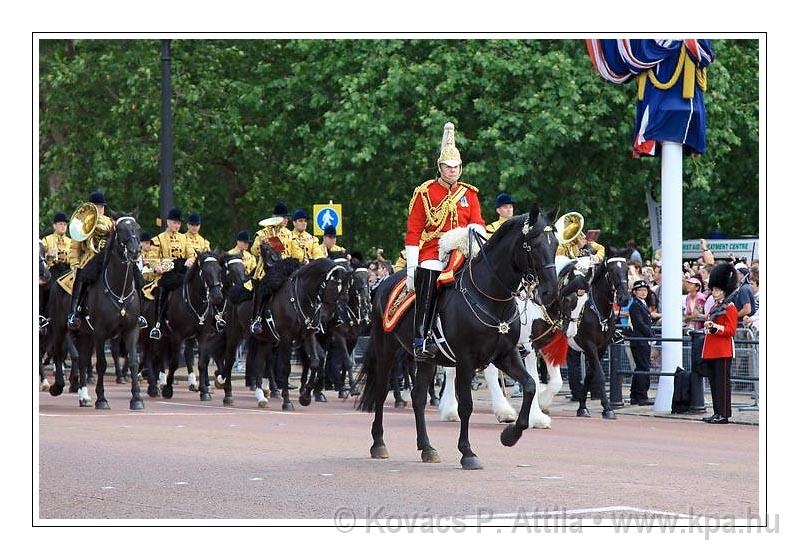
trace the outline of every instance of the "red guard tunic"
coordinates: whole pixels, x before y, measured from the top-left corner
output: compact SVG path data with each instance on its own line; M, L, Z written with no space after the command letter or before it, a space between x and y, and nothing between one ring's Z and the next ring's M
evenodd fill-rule
M702 354L702 359L732 358L734 354L733 336L735 336L737 325L737 311L734 304L728 303L724 314L715 317L712 321L724 327L724 330L713 333L706 334Z
M420 246L419 263L428 260L438 260L438 247L439 239L446 231L471 224L479 224L485 227L477 194L479 189L469 184L458 182L450 189L433 180L424 183L415 189L409 208L405 246Z

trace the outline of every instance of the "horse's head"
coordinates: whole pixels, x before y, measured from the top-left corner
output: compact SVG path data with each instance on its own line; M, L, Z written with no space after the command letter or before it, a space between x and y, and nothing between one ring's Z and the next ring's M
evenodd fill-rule
M245 265L241 256L237 254L222 255L221 260L225 273L225 284L228 286L243 286L247 281L249 279L247 274Z
M319 286L319 290L321 294L321 302L327 306L335 307L340 298L346 300L346 293L343 293L343 288L348 272L347 268L343 264L334 263L327 271Z
M203 283L206 289L210 303L215 306L220 306L223 302L222 283L223 269L220 261L221 257L215 253L211 252L205 252L198 255L194 266L198 269L199 276Z
M351 287L351 292L355 297L355 301L357 305L357 314L359 325L369 325L371 320L371 310L372 304L369 283L369 269L361 267L354 270L352 274Z
M557 296L557 279L555 267L555 256L558 244L553 225L554 212L547 214L541 213L538 204L534 203L526 216L518 244L515 248L513 257L515 266L524 273L525 279L536 284L535 300L542 305L548 305L554 301Z
M42 285L47 284L50 280L51 274L46 262L46 248L43 242L39 241L39 284Z
M116 221L113 236L114 237L111 249L125 262L134 263L138 260L140 251L140 234L141 228L133 216L120 216Z
M616 304L622 307L628 304L630 293L628 286L628 267L627 263L631 253L631 249L619 250L613 247L609 246L605 262L605 275L614 293L613 299Z
M259 249L260 257L266 268L268 268L272 265L281 260L281 246L280 241L276 238L272 238L261 243Z

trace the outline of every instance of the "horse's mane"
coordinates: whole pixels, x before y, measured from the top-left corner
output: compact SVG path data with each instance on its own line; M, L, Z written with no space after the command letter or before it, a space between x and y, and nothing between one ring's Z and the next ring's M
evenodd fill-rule
M505 239L522 228L525 220L528 216L528 212L520 215L514 216L505 221L495 233L494 233L486 244L485 249L491 252L496 246L505 242Z

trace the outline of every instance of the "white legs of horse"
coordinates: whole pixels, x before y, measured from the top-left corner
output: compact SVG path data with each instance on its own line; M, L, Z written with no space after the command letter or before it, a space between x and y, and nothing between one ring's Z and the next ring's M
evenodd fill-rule
M88 387L84 386L78 389L79 405L83 407L88 407L92 405L92 400L90 396L88 391Z
M516 421L517 417L517 411L513 408L505 397L503 393L499 378L499 369L493 364L489 364L484 371L485 380L491 396L492 406L492 411L496 417L499 423L510 423Z
M260 408L266 408L268 405L268 399L265 394L263 386L255 389L255 395L257 402L257 406Z
M541 410L547 412L555 396L560 390L563 384L560 367L551 365L545 361L549 377L548 384L543 384L539 383L537 378L537 388L538 402Z
M193 372L188 374L188 382L187 380L188 387L190 391L199 391L199 385L196 378L195 374Z
M50 385L49 381L47 377L44 377L40 382L40 391L44 392L49 391Z
M166 385L167 381L167 376L166 372L160 371L158 377L158 385L161 386Z
M439 413L440 421L447 422L456 422L460 420L457 410L457 402L455 388L455 376L456 368L452 367L444 367L444 390L439 405Z

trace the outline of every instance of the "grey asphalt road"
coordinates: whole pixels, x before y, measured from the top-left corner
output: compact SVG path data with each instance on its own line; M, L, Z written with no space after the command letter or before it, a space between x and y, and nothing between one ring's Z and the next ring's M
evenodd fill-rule
M280 412L280 402L272 399L268 409L257 409L253 394L240 385L235 388L236 405L223 408L221 391L216 391L213 401L204 403L182 383L171 400L146 398L145 411L128 411L129 387L112 383L107 392L112 410L79 409L76 395L66 394L56 398L41 392L39 400L39 515L41 519L256 519L309 518L331 521L336 514L355 517L432 515L502 517L521 512L564 512L572 517L604 512L660 512L677 515L743 516L758 510L758 426L742 425L712 426L697 422L640 416L621 416L615 421L604 421L597 413L588 419L574 417L574 403L552 407L552 430L528 430L514 448L504 448L498 439L502 428L482 403L472 418L471 441L485 468L480 471L464 471L459 467L458 424L439 422L434 408L427 411L430 439L443 458L442 464L423 464L416 449L412 409L386 408L385 421L389 460L369 459L371 416L353 410L353 399L342 402L328 391L329 402L299 407L292 413Z

